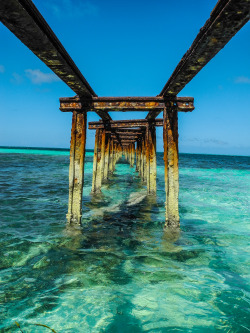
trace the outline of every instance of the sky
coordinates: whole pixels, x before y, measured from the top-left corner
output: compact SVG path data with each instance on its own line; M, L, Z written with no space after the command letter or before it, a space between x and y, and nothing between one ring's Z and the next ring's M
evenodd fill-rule
M159 94L178 63L191 44L216 4L216 0L175 0L119 0L33 0L35 4L98 96L155 96ZM194 153L240 155L250 155L250 108L249 104L250 90L250 26L248 22L232 39L177 96L194 96L195 110L191 113L179 113L179 150L183 153ZM63 82L5 27L0 23L1 50L0 55L0 146L14 146L70 148L71 113L62 113L59 109L59 98L72 96L76 94ZM126 113L111 112L112 119L145 118L146 112L130 112ZM157 151L163 151L162 128L157 128ZM87 131L87 149L94 149L94 131ZM88 121L100 120L94 112L88 112Z

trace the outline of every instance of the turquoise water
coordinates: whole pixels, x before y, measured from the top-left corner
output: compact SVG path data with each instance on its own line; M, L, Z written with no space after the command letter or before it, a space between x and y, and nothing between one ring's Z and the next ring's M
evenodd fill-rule
M102 195L97 197L91 196L92 166L93 152L86 152L85 183L83 197L83 227L78 229L68 228L65 221L67 209L69 151L35 150L12 150L0 149L0 234L0 332L21 332L13 322L18 321L23 332L50 332L47 328L34 326L35 323L47 325L57 332L122 332L250 332L249 247L249 208L250 178L249 174L250 158L206 155L180 155L180 205L181 233L171 234L163 233L164 215L164 174L162 154L157 155L157 199L146 197L146 189L133 169L123 160L118 163L114 174L104 187Z

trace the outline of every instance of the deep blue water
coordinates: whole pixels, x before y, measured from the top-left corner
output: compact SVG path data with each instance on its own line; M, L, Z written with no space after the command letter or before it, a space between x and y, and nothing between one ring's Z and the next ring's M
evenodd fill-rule
M58 332L120 332L250 332L249 247L249 229L250 157L244 157L180 154L180 202L181 232L174 235L163 232L165 195L162 153L157 155L157 199L146 197L146 189L135 172L124 160L120 160L113 175L107 184L103 185L102 195L96 197L91 195L92 167L93 152L87 152L85 168L85 183L83 197L83 227L78 229L68 228L65 218L67 212L69 155L68 151L38 150L14 150L0 149L0 312L0 332L20 332L14 321L18 322L24 332L50 332L47 328L34 326L35 322L46 325Z

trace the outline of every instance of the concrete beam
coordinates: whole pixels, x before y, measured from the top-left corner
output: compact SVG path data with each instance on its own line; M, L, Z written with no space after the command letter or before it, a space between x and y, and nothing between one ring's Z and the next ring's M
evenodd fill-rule
M70 112L73 110L96 111L109 112L120 111L124 112L137 111L146 111L157 112L159 113L163 111L166 100L162 97L94 97L90 100L83 100L77 96L75 97L60 98L60 110L63 112ZM174 104L178 111L189 112L194 110L194 104L193 106L194 98L192 97L179 97L177 98L172 98L171 100Z

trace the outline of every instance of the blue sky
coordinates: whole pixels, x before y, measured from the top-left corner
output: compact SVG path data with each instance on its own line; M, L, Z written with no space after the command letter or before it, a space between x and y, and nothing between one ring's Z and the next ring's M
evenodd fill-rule
M135 0L118 1L84 0L35 0L34 2L85 77L99 96L154 96L159 94L165 83L207 19L216 3L216 0L180 0L176 1L164 0L147 1ZM249 22L202 71L182 90L179 96L194 96L196 109L191 113L185 114L179 113L179 152L250 155L250 109L249 105L250 89L250 45L249 41L250 27ZM74 96L74 92L61 81L27 48L4 26L0 23L1 52L0 57L0 146L60 147L68 149L70 141L71 115L59 112L59 97ZM132 113L111 113L113 119L144 118L146 114L142 112ZM87 131L87 148L94 148L94 131ZM157 129L157 150L162 152L162 129ZM98 116L92 112L88 114L88 121L99 120Z

